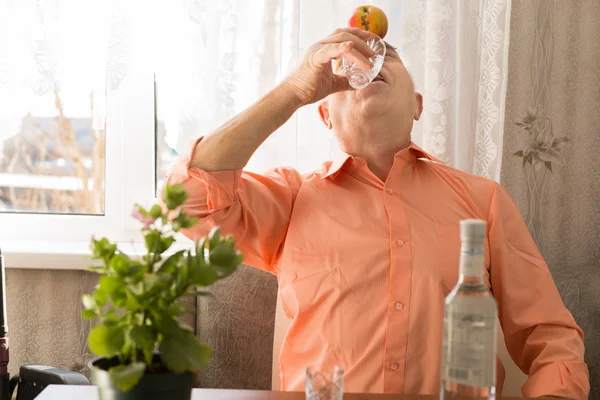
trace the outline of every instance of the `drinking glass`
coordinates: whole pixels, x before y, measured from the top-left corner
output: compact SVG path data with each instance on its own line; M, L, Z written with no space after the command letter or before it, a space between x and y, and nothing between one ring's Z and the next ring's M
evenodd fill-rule
M361 89L369 85L379 73L383 64L386 52L386 47L384 41L376 35L372 35L375 37L366 41L367 44L376 54L368 60L372 63L372 69L366 70L360 69L356 63L342 59L342 69L344 74L348 79L351 86L356 89Z
M343 396L343 390L344 370L339 366L335 365L330 367L320 365L307 368L306 375L306 400L342 400Z

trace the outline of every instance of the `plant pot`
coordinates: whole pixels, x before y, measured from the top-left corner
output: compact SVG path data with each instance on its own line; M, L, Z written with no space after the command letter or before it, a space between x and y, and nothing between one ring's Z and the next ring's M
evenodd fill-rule
M134 387L129 392L124 392L114 385L110 379L108 368L119 364L118 358L114 357L109 359L103 357L91 361L88 365L90 369L92 383L99 388L99 400L160 400L164 399L175 400L191 400L192 389L195 385L195 375L189 372L180 374L168 372L146 373ZM160 360L160 356L155 354L155 360Z

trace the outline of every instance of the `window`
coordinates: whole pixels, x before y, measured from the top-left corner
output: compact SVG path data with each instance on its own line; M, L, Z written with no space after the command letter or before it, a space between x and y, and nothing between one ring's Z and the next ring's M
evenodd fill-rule
M105 119L104 112L106 99L103 91L81 92L55 89L43 95L28 95L22 91L15 91L11 98L3 99L5 104L0 105L4 117L0 126L0 212L54 213L103 215L105 208Z
M174 2L163 0L149 3L141 1L66 0L54 1L21 0L0 3L0 247L13 241L33 247L42 242L70 242L87 250L91 236L108 236L111 240L140 242L139 227L130 215L134 203L146 205L154 200L169 168L191 139L210 132L251 104L275 85L295 64L302 51L299 45L297 3L288 1ZM295 133L298 120L294 117L261 147L247 167L257 172L276 165L303 166L303 171L315 166L311 159L329 154L330 146L314 146L314 137L326 137L309 126L320 125L315 109L302 111L311 118L302 118L303 129L315 135L300 140ZM302 160L297 157L297 147L310 147L309 156Z
M72 2L39 5L32 1L18 2L3 2L0 11L0 212L45 213L103 215L105 211L105 156L106 90L105 55L100 49L106 44L105 25L108 9L100 4L93 4L89 7Z
M135 226L126 220L134 203L151 200L154 172L152 157L154 137L151 75L136 62L130 64L129 57L137 58L134 33L137 28L131 19L136 5L131 2L121 6L118 2L64 0L53 2L24 1L0 3L0 246L18 242L27 243L33 248L40 242L56 241L78 243L87 249L91 236L108 236L114 240L137 240Z

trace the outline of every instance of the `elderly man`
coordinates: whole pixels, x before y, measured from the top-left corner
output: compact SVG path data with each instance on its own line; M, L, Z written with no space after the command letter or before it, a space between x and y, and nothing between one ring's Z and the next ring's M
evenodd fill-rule
M306 366L335 362L345 368L345 391L352 392L435 394L440 390L440 367L444 298L457 282L460 244L459 221L470 217L488 221L484 277L499 304L499 316L510 356L529 377L523 388L524 395L584 398L589 393L588 372L583 360L583 333L563 304L548 269L508 193L495 182L445 166L411 142L412 120L418 120L423 110L421 94L415 93L413 83L397 51L389 48L380 74L374 83L359 91L351 90L346 79L335 72L337 60L342 57L366 66L371 52L364 42L369 34L359 30L342 28L310 48L298 68L262 99L206 137L196 140L187 156L174 167L167 181L184 184L190 195L185 211L201 220L187 235L193 237L205 235L215 224L234 236L249 265L278 275L279 296L291 324L281 349L280 364L281 387L285 390L303 390ZM318 109L323 123L335 133L342 151L340 157L303 176L291 168L279 168L259 175L241 170L261 143L302 106L322 100ZM499 390L502 386L503 368L499 368Z

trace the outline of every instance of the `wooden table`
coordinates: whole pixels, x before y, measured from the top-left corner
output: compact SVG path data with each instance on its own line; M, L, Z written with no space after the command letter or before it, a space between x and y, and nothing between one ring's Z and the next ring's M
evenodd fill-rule
M192 400L298 400L306 399L304 393L276 392L233 390L204 389L193 389ZM49 385L35 400L98 400L97 388L93 386ZM416 396L394 395L384 395L374 394L370 395L350 394L344 394L344 400L436 400L438 396ZM504 398L508 400L511 398Z

